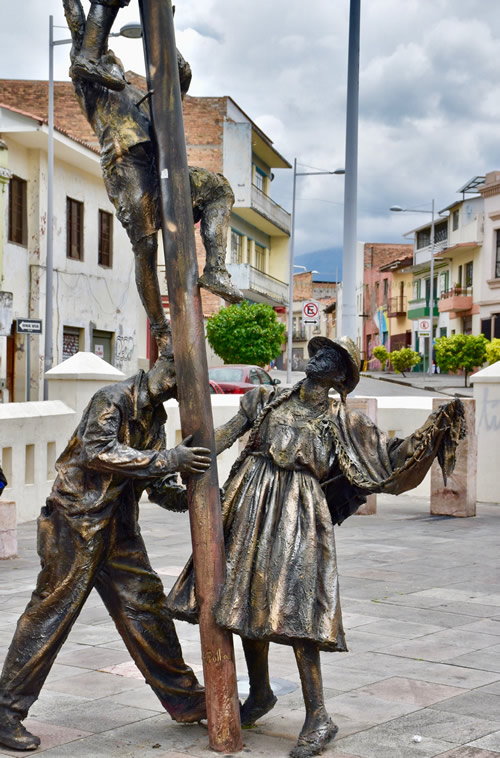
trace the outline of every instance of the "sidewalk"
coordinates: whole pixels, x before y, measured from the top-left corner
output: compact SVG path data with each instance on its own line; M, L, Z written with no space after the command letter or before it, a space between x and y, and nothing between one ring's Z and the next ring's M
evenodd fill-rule
M376 379L387 382L391 382L397 385L411 387L418 389L445 394L453 396L466 397L473 397L473 386L464 387L464 376L449 374L429 374L421 372L408 372L404 378L400 373L386 371L364 371L361 375L372 379ZM470 384L470 375L467 382Z
M328 710L340 728L339 735L323 755L338 758L431 758L492 758L500 756L500 577L498 572L500 507L479 505L476 519L429 517L427 501L405 496L397 498L379 496L377 516L353 517L336 530L342 604L349 654L322 654L325 692ZM96 592L92 593L25 724L43 739L39 752L46 758L95 758L99 757L144 758L208 758L215 754L208 749L207 730L200 725L184 726L172 722L137 671ZM271 673L278 698L277 706L252 730L244 730L245 755L257 758L285 758L296 740L305 714L292 649L271 644ZM29 598L38 569L35 522L19 525L19 558L0 563L0 645L3 658L19 615ZM142 529L152 563L169 589L190 553L188 518L145 503L141 508ZM201 660L197 627L176 623L186 659L201 678ZM246 671L240 641L235 639L241 693L244 697ZM25 754L0 748L0 757Z
M464 387L464 376L449 374L428 374L420 372L408 372L405 377L398 373L390 371L362 371L361 376L361 382L358 390L363 391L363 379L371 379L394 384L394 392L398 394L398 387L413 388L425 392L431 392L435 394L443 394L462 397L473 397L473 386ZM276 369L270 372L272 378L278 378L284 386L290 386L286 380L286 371ZM293 371L291 375L291 386L305 377L305 372ZM369 389L370 395L374 389ZM468 382L470 383L470 376Z

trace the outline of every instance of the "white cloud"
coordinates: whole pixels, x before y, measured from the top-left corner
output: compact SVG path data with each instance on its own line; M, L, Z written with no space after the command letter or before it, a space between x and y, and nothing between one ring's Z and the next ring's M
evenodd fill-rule
M363 0L361 26L358 237L372 241L395 241L414 223L412 218L392 214L387 210L392 203L422 206L434 197L439 208L456 198L455 191L470 177L500 167L497 127L500 115L500 83L497 70L500 53L500 3L496 0L403 0ZM193 69L193 95L230 95L274 141L276 148L292 162L296 155L300 163L326 170L343 166L344 158L349 0L308 0L307 4L282 0L183 0L176 8L177 41ZM3 7L0 34L0 78L46 78L48 13L53 13L56 23L64 24L61 0L26 0ZM342 177L300 177L297 188L297 253L342 244ZM128 67L143 72L141 43L114 39L113 47ZM292 171L278 171L273 186L275 200L290 210ZM67 48L56 48L56 77L67 77ZM121 11L117 25L138 18L137 0L131 0L130 7Z

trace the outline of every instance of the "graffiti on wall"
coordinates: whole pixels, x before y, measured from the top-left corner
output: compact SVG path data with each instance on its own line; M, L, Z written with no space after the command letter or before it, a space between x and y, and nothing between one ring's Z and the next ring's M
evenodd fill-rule
M132 358L134 347L134 338L130 336L117 335L115 339L115 366L121 369L123 364L129 362Z

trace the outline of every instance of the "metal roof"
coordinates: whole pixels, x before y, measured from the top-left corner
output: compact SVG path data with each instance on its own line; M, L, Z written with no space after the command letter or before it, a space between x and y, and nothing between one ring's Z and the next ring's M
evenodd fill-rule
M456 191L459 193L466 194L478 194L478 187L484 184L485 180L485 175L479 175L472 178L467 182L463 186Z

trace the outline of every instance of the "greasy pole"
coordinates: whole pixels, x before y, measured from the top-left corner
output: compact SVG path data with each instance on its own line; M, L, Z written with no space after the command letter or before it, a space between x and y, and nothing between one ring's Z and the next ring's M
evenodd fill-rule
M234 752L242 749L242 742L232 635L216 626L212 612L212 608L224 579L224 546L206 353L192 211L171 0L139 0L143 30L146 64L153 130L152 138L156 143L162 200L162 227L182 430L183 436L193 435L193 445L212 449L212 465L207 473L189 478L188 497L197 596L200 610L200 632L207 703L209 742L211 749L222 752Z

